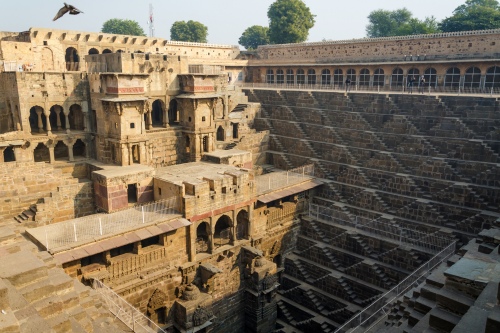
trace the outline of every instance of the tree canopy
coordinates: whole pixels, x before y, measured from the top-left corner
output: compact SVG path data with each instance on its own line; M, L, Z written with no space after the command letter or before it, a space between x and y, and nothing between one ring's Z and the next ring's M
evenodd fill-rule
M474 30L480 30L500 28L500 6L497 0L468 0L463 4L455 9L452 16L445 18L440 24L441 31L448 32Z
M275 44L304 42L307 39L309 31L315 24L315 16L311 13L309 8L300 0L278 0L271 4L267 13L269 20L269 38L271 43Z
M171 40L180 41L193 42L206 43L208 34L208 28L201 23L197 21L190 20L186 22L184 21L178 21L174 22L170 30L170 36Z
M396 36L433 33L438 32L438 23L434 17L427 17L422 21L413 17L413 14L405 8L392 11L382 9L373 11L368 15L369 23L366 28L367 36L373 38L379 37Z
M145 36L144 30L137 21L125 19L121 19L113 18L115 19L110 19L105 22L102 27L101 32L105 33L116 34L132 35L137 36Z
M249 50L256 49L260 45L266 45L270 43L268 32L270 28L257 25L255 25L248 28L244 31L242 35L239 39L239 44L243 46Z

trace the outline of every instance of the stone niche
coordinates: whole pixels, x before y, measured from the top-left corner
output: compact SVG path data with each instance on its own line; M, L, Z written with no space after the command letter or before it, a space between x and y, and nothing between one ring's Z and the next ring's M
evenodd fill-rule
M112 168L104 170L94 171L92 174L92 179L94 183L95 198L97 209L108 213L119 210L138 203L146 203L154 200L153 185L153 179L154 169L152 168L140 165L136 165L130 167Z

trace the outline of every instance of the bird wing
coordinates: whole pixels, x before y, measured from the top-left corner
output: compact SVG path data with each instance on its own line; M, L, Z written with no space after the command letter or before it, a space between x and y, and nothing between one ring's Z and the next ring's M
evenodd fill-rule
M69 7L70 13L70 14L75 15L80 13L84 13L82 11L71 5L66 5Z
M58 19L68 12L70 10L65 6L63 6L58 12L54 18L53 17L53 21L57 20Z

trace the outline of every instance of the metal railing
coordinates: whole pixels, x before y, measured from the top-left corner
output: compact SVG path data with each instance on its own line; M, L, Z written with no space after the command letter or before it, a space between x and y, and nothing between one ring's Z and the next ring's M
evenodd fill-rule
M47 250L80 242L89 241L101 236L110 235L122 232L132 227L136 227L149 224L174 217L180 213L177 210L177 198L173 197L168 199L130 208L114 213L93 215L28 230L30 234L37 238L41 244L45 246Z
M189 64L188 69L189 74L216 74L214 75L222 74L224 71L224 66L212 65L190 65Z
M283 188L303 182L308 179L312 179L314 175L314 164L311 164L289 170L287 171L282 171L274 172L256 177L257 195L259 195L276 190L277 189Z
M94 278L92 286L99 294L105 303L105 307L134 332L140 333L144 332L151 333L166 333L166 331L162 329L138 310L121 297L99 280L95 279Z
M410 93L409 88L405 85L389 85L389 84L381 86L375 85L360 85L354 83L346 87L346 84L308 84L266 83L242 83L238 85L242 88L253 89L293 90L315 90L322 91L345 92L366 92L389 93ZM482 87L450 86L426 85L422 87L414 85L411 92L413 94L455 94L453 95L470 94L496 95L500 94L500 87L487 86Z
M356 217L356 221L349 221L344 219L339 212L331 208L311 203L309 206L309 216L318 220L331 221L340 225L347 226L373 234L379 235L397 242L401 245L409 245L415 248L419 248L425 251L433 254L437 253L448 246L453 240L438 235L434 233L428 233L398 226L388 223L362 217Z
M384 317L388 314L393 303L402 295L418 285L424 282L428 273L448 258L455 253L456 242L453 242L443 249L432 258L421 266L397 285L344 324L334 332L348 332L352 333L357 332L367 332L374 326Z

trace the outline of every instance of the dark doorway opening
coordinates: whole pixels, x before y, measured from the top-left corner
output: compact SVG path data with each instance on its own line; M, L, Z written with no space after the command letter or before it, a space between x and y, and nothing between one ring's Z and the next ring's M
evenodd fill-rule
M15 153L14 152L13 147L7 147L3 152L4 163L5 162L12 162L16 161L15 157Z
M127 189L128 203L137 203L137 188L136 184L128 184L127 187Z

